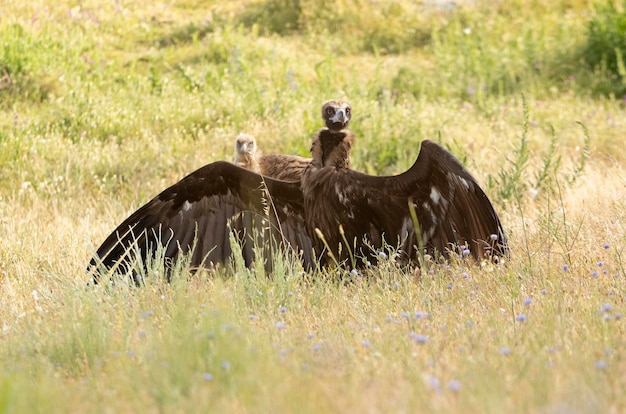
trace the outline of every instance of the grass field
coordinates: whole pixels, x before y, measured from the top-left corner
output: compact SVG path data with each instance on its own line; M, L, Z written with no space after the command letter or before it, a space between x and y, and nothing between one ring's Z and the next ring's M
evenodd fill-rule
M626 259L626 151L626 2L561 1L460 1L441 6L436 2L347 0L169 1L0 1L0 339L0 412L300 412L617 413L626 411ZM320 128L319 105L329 98L349 99L355 112L351 126L358 138L353 155L353 168L372 174L393 174L407 169L416 158L420 140L432 138L451 150L476 177L494 203L509 236L512 256L506 267L481 266L461 261L419 272L401 272L391 259L345 285L331 272L305 274L297 265L277 260L277 271L269 278L260 270L237 267L217 275L176 275L170 285L154 274L143 289L126 286L88 288L85 267L98 245L127 215L167 186L208 162L232 158L234 137L241 131L255 135L264 151L307 155L312 136Z

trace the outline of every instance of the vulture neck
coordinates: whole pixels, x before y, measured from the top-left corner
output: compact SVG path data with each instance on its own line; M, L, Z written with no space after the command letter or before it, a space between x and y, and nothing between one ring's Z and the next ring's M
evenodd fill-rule
M314 142L311 149L312 160L312 164L319 168L326 167L333 167L339 169L350 169L350 152L354 142L354 134L350 131L346 130L338 131L334 131L327 128L324 128L319 131L317 139Z
M235 164L241 167L255 172L260 173L260 166L255 156L257 154L251 154L245 153L247 154L238 154L235 161Z

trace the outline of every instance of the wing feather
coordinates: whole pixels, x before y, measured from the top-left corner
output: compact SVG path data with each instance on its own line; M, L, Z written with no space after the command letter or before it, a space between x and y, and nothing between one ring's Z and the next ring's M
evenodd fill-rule
M279 237L290 245L302 250L310 249L311 243L305 231L302 210L303 201L299 182L289 183L267 178L229 163L220 161L201 168L162 192L129 216L103 242L88 267L108 270L120 267L124 271L131 270L133 261L140 259L145 263L147 259L153 257L159 247L164 247L165 258L171 261L193 250L189 258L191 267L210 267L228 260L232 253L230 242L231 230L243 243L244 261L249 265L254 258L250 235L262 229L261 219L271 215L276 222L289 231ZM268 238L268 233L261 231L259 236ZM267 208L266 199L271 199L271 208ZM97 282L98 275L93 275ZM259 240L262 246L265 241Z
M332 249L343 243L337 228L340 222L348 240L356 239L359 244L365 235L373 247L380 250L383 239L390 245L402 240L400 248L411 260L416 260L420 245L428 253L449 257L451 251L458 251L464 245L477 260L493 253L499 256L509 255L506 239L499 219L491 203L477 182L455 157L433 141L423 141L417 160L409 170L396 176L370 176L351 170L338 170L327 168L309 171L302 183L311 182L310 187L305 187L305 204L308 198L323 197L324 207L310 210L309 225L325 229L325 237ZM412 221L411 209L416 215L419 233ZM360 244L361 250L358 254L367 255L367 246ZM490 237L494 234L499 237L495 244Z

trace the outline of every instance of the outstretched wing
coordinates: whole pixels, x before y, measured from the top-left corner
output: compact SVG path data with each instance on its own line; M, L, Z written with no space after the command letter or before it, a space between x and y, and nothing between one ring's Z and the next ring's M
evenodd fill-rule
M230 239L232 232L243 242L242 251L247 266L254 260L253 237L272 237L279 242L292 247L301 255L306 267L311 267L314 261L311 249L311 242L304 229L303 202L299 183L289 183L271 179L223 161L219 161L202 167L162 192L123 221L102 244L88 267L109 270L120 266L127 271L137 259L141 259L143 263L161 249L166 260L174 261L182 254L189 254L190 266L209 268L216 264L225 262L232 254ZM259 245L268 247L270 240L259 239Z
M326 209L336 212L334 218L322 213L312 219L320 229L326 229L325 237L331 246L341 244L344 239L361 241L365 235L370 245L377 249L383 246L383 240L391 245L398 244L408 258L415 260L422 246L427 253L448 257L451 251L468 254L478 259L492 255L503 256L508 255L507 241L500 221L489 199L472 176L453 155L432 141L423 141L419 155L415 163L408 171L396 176L371 176L348 170L340 174L327 169L319 169L318 182L324 182L320 174L327 173L325 188L317 189L332 196L326 198ZM343 235L328 229L337 229L338 222L342 224Z

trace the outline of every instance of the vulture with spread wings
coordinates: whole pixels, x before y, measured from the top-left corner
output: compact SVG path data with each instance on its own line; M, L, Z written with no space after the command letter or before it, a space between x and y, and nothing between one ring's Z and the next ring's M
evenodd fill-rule
M327 126L318 132L311 149L312 161L303 169L301 180L289 182L267 177L228 162L217 162L204 166L162 192L121 223L98 249L89 267L100 270L93 275L96 282L103 271L134 269L135 264L153 260L158 250L168 265L184 255L192 267L207 268L228 261L233 254L230 239L239 240L244 261L248 266L255 258L254 237L261 237L259 245L264 246L263 259L270 262L274 247L299 258L307 269L334 263L352 267L376 262L379 252L389 246L399 247L400 260L417 262L423 253L448 257L461 249L476 259L508 256L507 242L500 221L489 200L476 181L454 156L433 141L423 141L416 162L407 172L393 176L371 176L350 170L349 156L354 140L354 133L332 125L337 121L346 125L347 109L324 105L323 114Z

